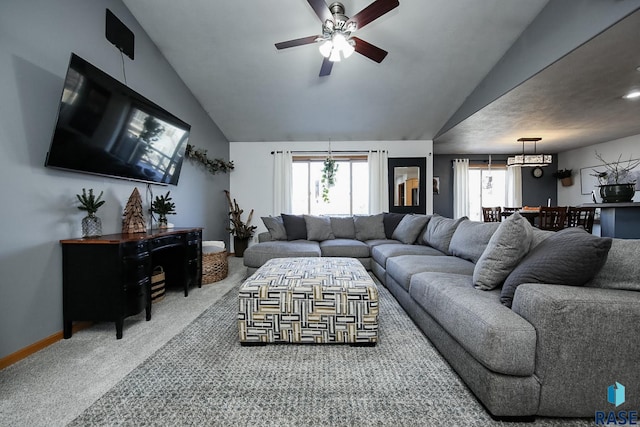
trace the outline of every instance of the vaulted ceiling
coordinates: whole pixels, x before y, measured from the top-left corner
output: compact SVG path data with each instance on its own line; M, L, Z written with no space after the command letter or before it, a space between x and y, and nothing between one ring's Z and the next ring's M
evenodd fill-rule
M609 92L584 94L566 110L563 101L572 97L573 84L586 87L620 79L621 75L608 69L608 63L627 67L635 60L640 66L638 32L630 27L616 36L635 43L635 54L622 61L624 48L612 50L605 44L572 59L569 66L552 66L440 135L442 128L547 4L548 0L455 0L401 1L400 6L358 31L357 36L389 52L380 65L357 53L334 66L330 76L318 77L322 58L315 44L278 51L274 43L321 33L321 24L308 2L303 0L255 1L219 0L192 0L186 3L172 0L123 0L126 5L196 97L230 141L426 140L435 138L435 153L487 153L514 152L513 141L530 129L544 138L543 129L556 142L554 153L578 144L587 121L594 140L602 136L593 131L625 113L607 106L608 115L589 118L595 107L585 110L594 98L611 97ZM347 16L351 16L370 4L372 0L343 0ZM637 121L625 124L625 132L640 133ZM604 48L608 56L602 61L593 61L601 55ZM574 71L586 74L576 82ZM526 106L537 105L535 116ZM624 76L633 79L637 76L627 72ZM604 78L593 73L606 73Z

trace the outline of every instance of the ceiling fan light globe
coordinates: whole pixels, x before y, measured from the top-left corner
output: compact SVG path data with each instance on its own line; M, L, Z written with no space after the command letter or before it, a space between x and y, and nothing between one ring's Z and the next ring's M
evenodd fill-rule
M350 44L348 43L343 47L342 52L345 59L351 56L355 50L355 48Z
M319 49L320 53L326 58L328 58L331 54L333 47L333 43L328 40L319 45Z
M333 62L340 62L341 58L340 57L340 50L334 47L331 52L330 57L329 55L329 60Z

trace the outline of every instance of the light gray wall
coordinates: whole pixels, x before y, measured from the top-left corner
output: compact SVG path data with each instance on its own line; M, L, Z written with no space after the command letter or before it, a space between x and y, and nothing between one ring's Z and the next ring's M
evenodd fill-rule
M105 8L113 12L135 33L135 60L124 59L127 85L192 125L191 144L208 150L209 156L229 159L229 143L122 3L118 0L3 0L0 4L0 185L1 216L0 231L0 359L60 331L62 327L62 280L60 239L80 237L80 223L83 213L76 208L75 195L85 187L104 192L106 203L98 212L105 234L120 232L122 211L135 186L146 199L146 184L73 173L43 167L49 147L64 79L71 51L123 82L123 66L120 53L105 37ZM151 186L155 195L171 190L179 213L169 219L177 226L203 226L206 240L229 240L225 228L228 223L227 205L222 190L229 187L229 174L211 175L186 160L178 186Z
M597 0L550 0L548 4L489 73L438 133L436 138L479 110L583 44L640 7L640 0L609 1Z

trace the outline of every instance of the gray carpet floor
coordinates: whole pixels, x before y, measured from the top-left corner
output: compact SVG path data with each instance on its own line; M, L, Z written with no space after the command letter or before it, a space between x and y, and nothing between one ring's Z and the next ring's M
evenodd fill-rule
M245 271L238 262L231 265L231 277L222 282L194 290L188 298L171 295L158 305L151 322L133 318L126 324L123 340L115 341L113 325L97 325L53 346L1 372L0 383L3 392L0 419L1 425L128 425L195 425L234 426L238 425L317 426L403 426L480 426L501 424L492 420L466 387L385 289L381 289L380 343L375 348L354 348L342 345L271 345L263 347L241 347L237 341L237 297L234 291ZM568 420L539 418L534 425L582 426L593 425L593 420ZM168 321L150 329L141 331L159 319ZM172 318L178 318L189 326L176 325ZM186 308L187 301L196 300L200 302ZM167 314L163 317L161 307L164 302ZM136 342L145 343L143 351ZM10 392L5 400L5 386Z

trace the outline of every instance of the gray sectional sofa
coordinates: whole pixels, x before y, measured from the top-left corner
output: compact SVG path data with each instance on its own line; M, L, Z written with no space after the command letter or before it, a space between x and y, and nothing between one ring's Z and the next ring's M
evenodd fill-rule
M361 217L335 218L285 215L262 219L270 232L259 235L259 242L245 250L244 261L250 274L269 259L284 257L343 256L356 258L382 282L492 415L499 418L540 416L593 417L595 411L638 410L640 390L640 240L599 238L579 229L566 229L556 233L537 230L517 213L501 223L486 223L428 215L381 214ZM607 402L607 388L616 382L626 386L627 403L616 407Z

